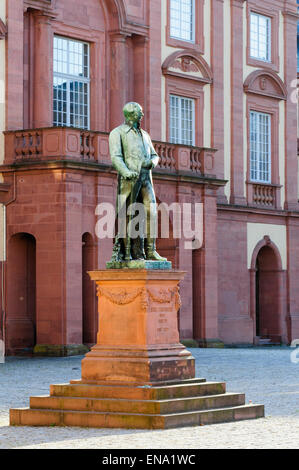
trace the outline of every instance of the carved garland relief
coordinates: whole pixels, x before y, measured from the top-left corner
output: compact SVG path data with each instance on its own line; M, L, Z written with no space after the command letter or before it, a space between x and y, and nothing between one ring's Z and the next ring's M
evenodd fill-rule
M150 300L157 303L165 303L169 304L174 302L174 306L177 311L181 305L181 301L178 287L171 288L165 289L154 290L147 288L142 288L130 290L124 289L118 289L114 292L110 289L103 288L102 286L97 286L97 293L99 297L101 296L106 298L111 302L118 305L127 305L133 302L141 295L141 304L143 309L147 309L149 305Z

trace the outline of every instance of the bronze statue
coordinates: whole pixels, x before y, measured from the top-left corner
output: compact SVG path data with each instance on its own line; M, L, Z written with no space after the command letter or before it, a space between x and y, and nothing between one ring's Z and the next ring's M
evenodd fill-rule
M109 138L109 146L112 164L118 173L118 187L117 210L118 231L115 241L111 262L127 262L133 260L150 260L162 262L167 261L156 252L156 236L157 220L156 200L154 191L151 170L159 163L159 157L154 148L148 133L141 129L140 124L144 114L141 106L134 102L128 102L123 109L125 120L123 124L111 131ZM145 234L133 239L128 228L130 220L127 211L128 207L135 203L143 203L146 221L144 219ZM125 231L122 229L121 224L126 224ZM125 214L122 218L119 214Z

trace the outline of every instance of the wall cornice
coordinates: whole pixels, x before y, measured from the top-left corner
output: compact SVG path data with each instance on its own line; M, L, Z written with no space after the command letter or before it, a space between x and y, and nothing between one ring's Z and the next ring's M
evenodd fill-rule
M35 10L40 11L43 15L56 16L55 10L56 0L24 0L24 11L31 10Z

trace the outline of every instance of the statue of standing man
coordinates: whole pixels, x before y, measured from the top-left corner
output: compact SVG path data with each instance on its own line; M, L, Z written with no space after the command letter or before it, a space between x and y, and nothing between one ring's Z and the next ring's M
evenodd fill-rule
M156 201L152 178L152 169L158 165L159 157L154 148L149 134L139 127L144 114L142 108L138 103L128 102L123 109L125 120L123 124L111 131L109 138L109 146L112 164L118 173L118 184L117 213L118 231L115 241L111 262L126 262L134 260L168 261L156 252L157 214ZM138 237L132 237L130 231L130 206L136 203L143 203L144 213L144 231L140 230Z

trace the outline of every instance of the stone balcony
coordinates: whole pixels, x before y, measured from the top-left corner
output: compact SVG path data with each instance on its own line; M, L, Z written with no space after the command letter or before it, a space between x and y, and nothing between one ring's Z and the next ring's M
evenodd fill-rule
M56 162L63 161L87 163L104 166L112 166L109 153L108 133L65 127L51 127L38 129L10 131L5 131L5 165L39 162ZM216 178L215 161L215 149L182 145L165 142L154 141L154 146L161 159L154 172L176 174L181 173L202 178Z
M277 209L281 209L280 193L281 189L281 185L275 184L271 184L247 181L247 197L248 205L254 207L260 208Z
M279 209L281 204L280 203L280 193L281 185L251 182L247 182L247 191L248 203L250 206L254 206L262 208L266 208Z

